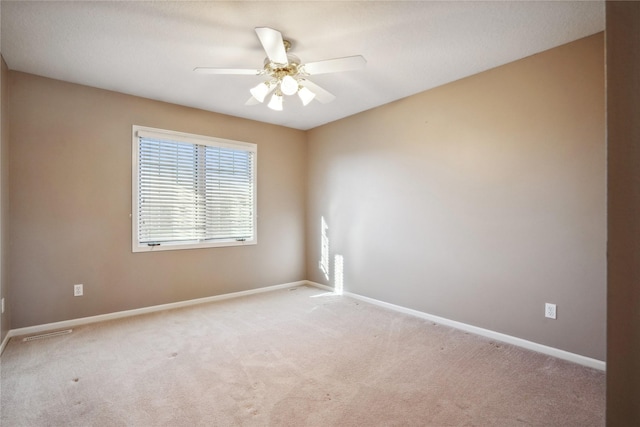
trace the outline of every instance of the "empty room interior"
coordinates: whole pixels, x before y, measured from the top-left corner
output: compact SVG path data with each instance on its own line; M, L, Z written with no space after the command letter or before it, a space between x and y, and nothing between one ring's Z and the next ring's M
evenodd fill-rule
M77 2L1 0L0 5L0 204L0 399L1 425L220 425L333 425L640 426L640 214L640 3L592 1L510 2Z

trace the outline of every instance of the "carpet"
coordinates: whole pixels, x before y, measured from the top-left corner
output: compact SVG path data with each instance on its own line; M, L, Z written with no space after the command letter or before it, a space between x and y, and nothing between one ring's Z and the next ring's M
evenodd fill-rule
M468 333L307 286L293 288L78 327L71 334L27 342L12 337L0 360L0 424L4 426L574 426L604 426L605 376L603 372Z

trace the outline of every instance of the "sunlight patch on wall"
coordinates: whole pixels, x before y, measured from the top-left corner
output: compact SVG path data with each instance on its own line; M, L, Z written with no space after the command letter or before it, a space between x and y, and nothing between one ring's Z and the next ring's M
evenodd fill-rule
M342 255L335 255L334 262L334 290L335 294L339 295L343 295L343 271L344 261Z
M329 280L329 239L327 234L328 226L324 218L325 217L321 217L321 256L319 264L320 269L323 273L326 279Z

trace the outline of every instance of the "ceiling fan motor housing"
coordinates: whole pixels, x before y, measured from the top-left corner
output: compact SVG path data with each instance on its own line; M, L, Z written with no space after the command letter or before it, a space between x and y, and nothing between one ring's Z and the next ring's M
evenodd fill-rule
M264 63L264 69L265 73L279 80L288 75L294 77L301 73L300 60L297 56L291 54L287 54L288 64L280 64L273 62L268 58L265 58Z

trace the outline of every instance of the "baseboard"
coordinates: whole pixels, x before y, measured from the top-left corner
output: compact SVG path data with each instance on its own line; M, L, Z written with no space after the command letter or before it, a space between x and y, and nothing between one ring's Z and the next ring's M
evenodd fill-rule
M334 291L332 287L308 280L300 281L243 291L202 298L111 313L15 329L9 331L0 345L0 356L11 337L40 333L60 329L65 329L93 323L129 317L166 310L184 307L278 290L303 285L308 285L331 292ZM604 371L606 370L606 362L551 347L501 333L407 308L349 292L343 292L343 295L389 309L414 316L440 324L517 346L589 367Z
M302 281L292 282L283 284L213 296L141 308L69 320L14 329L10 330L2 344L2 349L10 337L28 335L60 329L66 329L88 324L146 314L160 311L173 309L241 297L256 294L294 287L297 286L306 285L307 281Z
M5 337L0 344L0 356L1 356L8 342L11 337L10 332L12 331L8 331L8 332L5 336Z
M606 362L558 349L501 333L441 317L374 299L357 294L344 291L343 295L389 309L414 316L440 324L448 326L471 333L524 348L561 359L599 370L606 371ZM333 291L333 288L311 281L305 281L309 285L325 290Z

